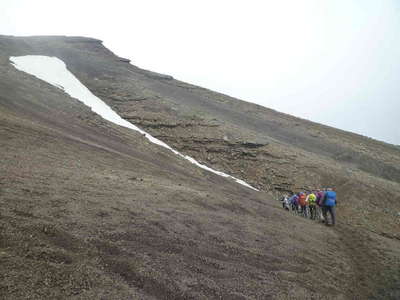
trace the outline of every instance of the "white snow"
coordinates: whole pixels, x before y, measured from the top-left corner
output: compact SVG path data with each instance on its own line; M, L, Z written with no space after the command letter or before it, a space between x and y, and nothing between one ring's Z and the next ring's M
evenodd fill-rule
M168 145L162 141L155 138L141 129L122 118L115 112L104 102L89 91L66 67L65 63L61 60L55 57L32 55L26 56L10 57L10 59L18 70L22 71L35 76L40 79L45 81L63 90L72 97L78 99L102 117L107 120L121 126L138 131L146 137L151 142L166 148L183 158L189 161L199 167L221 176L232 179L238 183L254 190L258 190L243 181L232 176L213 169L201 164L191 157L184 155L173 149Z

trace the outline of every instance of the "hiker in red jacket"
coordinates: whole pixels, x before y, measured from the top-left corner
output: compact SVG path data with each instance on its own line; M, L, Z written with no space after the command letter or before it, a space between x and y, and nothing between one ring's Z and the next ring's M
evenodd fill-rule
M307 217L307 209L306 196L304 192L300 192L299 195L298 203L301 209L300 214L304 216L305 217Z

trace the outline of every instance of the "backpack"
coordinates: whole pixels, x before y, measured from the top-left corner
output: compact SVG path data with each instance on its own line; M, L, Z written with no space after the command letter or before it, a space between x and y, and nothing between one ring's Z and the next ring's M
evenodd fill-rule
M332 191L327 191L325 194L325 198L324 205L327 206L335 206L336 204L336 192Z
M300 206L305 206L306 204L306 198L305 194L300 194L298 202Z
M311 193L308 198L308 201L310 206L314 206L316 203L316 197L314 193Z
M317 205L321 206L323 205L324 197L324 192L321 191L317 193L317 199L316 201Z

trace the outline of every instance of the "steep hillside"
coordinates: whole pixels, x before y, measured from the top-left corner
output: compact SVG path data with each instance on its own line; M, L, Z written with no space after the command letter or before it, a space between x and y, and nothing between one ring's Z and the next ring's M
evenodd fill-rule
M0 218L0 294L7 299L42 298L95 299L221 299L325 299L395 299L399 297L400 243L400 151L397 147L286 115L179 81L171 77L137 68L103 47L99 40L84 38L48 37L20 38L1 36L0 41ZM126 119L179 150L214 168L243 179L262 190L258 193L194 166L165 149L150 143L138 133L109 123L58 89L13 67L8 57L22 55L46 55L61 58L74 75L94 93ZM333 185L339 192L339 226L328 228L283 212L273 196L282 192Z

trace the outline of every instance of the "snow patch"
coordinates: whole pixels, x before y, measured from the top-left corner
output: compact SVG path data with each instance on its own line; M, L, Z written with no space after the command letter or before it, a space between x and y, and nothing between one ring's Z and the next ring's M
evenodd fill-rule
M146 137L150 142L166 148L183 158L201 168L226 178L230 178L240 184L257 191L255 188L243 181L225 173L213 169L201 164L191 157L184 155L173 149L161 140L155 138L141 129L122 118L103 101L91 93L89 89L84 86L67 68L65 63L61 60L55 57L28 55L29 56L10 57L13 66L19 70L35 76L40 79L45 81L63 90L72 97L78 99L102 117L107 120L121 126L138 131Z

